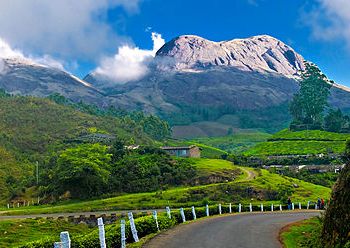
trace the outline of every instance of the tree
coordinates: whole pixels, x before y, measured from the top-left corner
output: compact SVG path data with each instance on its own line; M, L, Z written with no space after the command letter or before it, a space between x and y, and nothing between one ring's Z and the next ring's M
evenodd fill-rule
M59 156L57 161L56 180L54 180L54 185L55 193L59 195L69 191L72 197L85 198L98 195L104 192L110 175L110 163L112 155L108 153L108 147L98 144L83 144L74 148L70 148L63 151Z
M324 128L326 131L335 132L340 132L345 123L345 120L343 115L340 109L336 110L330 109L327 115L325 116L324 121Z
M112 155L111 159L112 163L114 163L118 161L123 158L126 153L125 146L125 144L123 140L117 137L109 151Z
M314 65L306 62L306 68L302 75L302 79L300 83L300 87L299 92L294 95L293 99L290 104L290 112L293 118L291 128L298 126L314 129L320 129L322 125L323 119L323 113L328 103L327 104L328 97L330 93L330 89L332 86L332 82L328 80L326 76Z
M344 244L350 245L350 235L349 237L350 229L350 207L349 209L350 201L350 141L348 140L346 144L346 150L344 156L347 164L341 173L333 189L329 205L325 213L322 234L323 247L349 247Z

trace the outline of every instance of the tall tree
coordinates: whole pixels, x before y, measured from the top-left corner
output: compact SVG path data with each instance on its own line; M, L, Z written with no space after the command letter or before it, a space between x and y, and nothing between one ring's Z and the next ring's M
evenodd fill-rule
M340 132L345 123L345 119L340 109L336 110L330 109L327 115L325 116L324 121L324 128L326 131L335 132Z
M299 92L295 94L292 101L290 105L290 112L293 118L291 128L298 126L309 128L313 129L322 127L323 117L323 113L328 104L327 102L331 87L333 82L328 80L326 76L322 73L318 67L310 63L306 63L306 68L302 75L302 79L300 82L300 87Z
M69 148L62 152L58 158L57 163L56 178L53 180L54 192L59 195L69 191L73 197L80 198L87 198L98 195L104 192L110 175L110 163L112 155L108 153L108 147L98 144L83 144L73 148Z

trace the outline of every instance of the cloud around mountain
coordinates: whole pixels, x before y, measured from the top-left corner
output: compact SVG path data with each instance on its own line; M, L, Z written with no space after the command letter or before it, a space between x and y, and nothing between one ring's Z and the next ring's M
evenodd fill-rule
M132 47L129 45L124 45L118 48L118 52L112 57L106 57L102 59L100 64L94 72L93 74L104 77L108 81L115 83L125 83L130 81L137 80L145 76L149 71L148 67L149 63L156 54L156 53L165 43L165 41L159 33L152 32L153 50L141 49L138 47Z

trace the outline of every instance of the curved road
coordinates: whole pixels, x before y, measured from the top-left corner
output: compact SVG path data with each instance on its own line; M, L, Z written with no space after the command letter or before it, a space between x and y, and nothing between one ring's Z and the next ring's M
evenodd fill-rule
M158 248L162 247L171 248L224 248L280 248L281 246L278 240L278 235L281 228L290 223L320 215L319 212L285 212L242 214L221 216L216 218L210 218L199 220L190 224L186 224L180 225L168 231L157 236L146 243L143 247L150 248Z

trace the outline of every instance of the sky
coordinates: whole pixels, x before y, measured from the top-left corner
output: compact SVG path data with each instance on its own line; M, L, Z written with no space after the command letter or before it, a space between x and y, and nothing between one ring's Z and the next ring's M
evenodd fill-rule
M307 60L316 63L327 76L339 83L350 86L350 0L187 0L81 0L77 1L65 0L1 0L0 5L0 57L21 57L66 70L82 78L92 71L108 74L117 80L126 81L134 79L146 74L148 69L145 62L149 61L163 44L175 37L186 34L195 34L214 41L220 41L266 34L276 37L291 46Z

